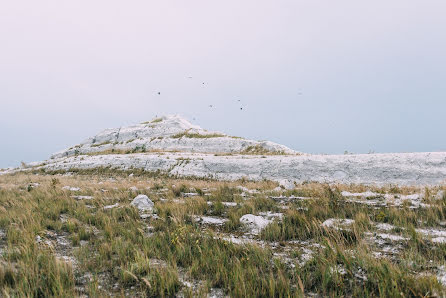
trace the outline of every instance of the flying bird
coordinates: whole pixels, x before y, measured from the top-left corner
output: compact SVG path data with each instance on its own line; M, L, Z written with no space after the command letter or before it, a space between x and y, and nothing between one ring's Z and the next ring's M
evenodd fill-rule
M159 95L162 93L158 92L158 96Z

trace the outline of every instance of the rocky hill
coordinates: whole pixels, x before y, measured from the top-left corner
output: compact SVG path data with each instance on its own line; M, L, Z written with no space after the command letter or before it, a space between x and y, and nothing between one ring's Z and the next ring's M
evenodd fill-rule
M211 132L192 124L187 120L177 115L166 116L136 125L111 129L107 129L75 146L57 153L51 157L56 158L87 154L154 152L158 151L169 152L192 152L222 154L234 153L245 154L298 154L298 153L282 145L267 141L260 141L248 140L243 138L230 136L220 132Z
M103 168L131 171L135 169L153 172L158 171L175 176L210 177L221 180L234 180L243 178L251 180L271 180L280 182L284 186L292 188L294 184L311 181L329 183L382 184L417 185L435 185L446 183L446 152L330 155L316 155L300 153L282 145L271 142L249 140L203 129L178 116L167 116L136 125L106 130L69 149L56 153L49 160L29 164L24 168L3 170L0 174L22 171L36 170L41 171L69 171Z

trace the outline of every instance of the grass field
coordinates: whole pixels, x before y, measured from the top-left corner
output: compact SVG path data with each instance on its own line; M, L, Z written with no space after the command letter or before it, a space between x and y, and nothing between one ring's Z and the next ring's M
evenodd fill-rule
M446 187L424 188L388 186L384 188L368 187L361 185L330 185L311 183L299 185L293 190L279 189L276 183L267 181L255 182L246 181L226 182L192 179L178 179L138 173L129 177L129 172L96 174L92 171L70 175L17 174L0 176L0 296L11 297L129 296L134 297L204 297L211 295L218 297L300 297L314 295L332 296L407 297L444 296L446 281ZM146 194L154 203L154 212L142 212L130 204L138 194ZM262 229L239 219L247 213L258 217L267 223ZM373 197L347 195L346 191L353 193L374 192Z

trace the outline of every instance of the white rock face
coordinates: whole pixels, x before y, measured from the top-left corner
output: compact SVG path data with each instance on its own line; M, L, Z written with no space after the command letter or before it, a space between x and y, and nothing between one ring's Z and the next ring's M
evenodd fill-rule
M268 142L261 142L231 137L221 133L209 132L192 124L178 116L167 116L151 122L117 129L108 129L72 148L55 154L52 159L42 162L29 163L26 168L9 169L0 173L5 174L19 171L40 170L54 170L70 172L74 169L92 169L100 167L123 170L142 169L146 171L159 171L176 176L188 176L212 178L222 180L235 180L240 179L261 180L265 179L279 182L285 188L294 188L294 183L308 182L386 185L390 184L405 185L437 185L446 183L446 152L337 155L318 155L300 154L284 146ZM74 155L117 150L131 151L136 148L145 149L147 153L90 155ZM237 154L246 153L247 148L257 148L260 155ZM348 194L362 199L376 194L370 193ZM265 151L287 153L284 155L262 155ZM421 200L409 197L404 198L422 206ZM220 155L214 153L233 153L230 155Z
M271 220L265 219L264 217L260 216L256 216L252 214L245 214L240 218L240 222L249 228L253 234L257 234L264 228L273 221Z
M300 183L309 181L327 183L347 183L387 185L387 184L410 185L435 185L446 183L446 152L433 152L431 153L406 153L339 155L301 155L297 156L289 155L278 155L262 157L253 155L216 156L212 154L183 153L115 154L88 156L76 156L49 160L40 165L36 164L34 169L40 169L69 171L73 169L91 169L99 167L109 167L116 169L128 170L134 168L155 171L159 170L172 175L185 176L208 177L224 180L235 180L245 178L255 180L261 180L266 179L276 181L289 180ZM341 170L346 174L341 178L336 174Z
M154 203L145 195L144 195L141 194L136 197L135 197L131 203L132 206L134 206L139 209L139 211L143 212L144 211L152 212L153 210Z
M211 132L193 124L177 115L166 116L144 123L127 127L111 129L106 129L95 136L86 140L78 145L54 154L52 158L68 157L79 154L85 154L112 150L135 151L139 152L144 151L198 152L205 153L239 153L247 150L250 151L259 148L265 151L293 154L298 153L285 146L267 141L256 141L233 137L219 132Z

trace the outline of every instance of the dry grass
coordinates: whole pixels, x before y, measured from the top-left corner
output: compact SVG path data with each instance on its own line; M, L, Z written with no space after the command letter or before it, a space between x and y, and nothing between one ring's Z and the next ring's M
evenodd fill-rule
M282 190L280 194L311 198L280 203L267 196L279 194L273 191L277 183L267 181L255 182L246 180L227 182L198 179L177 179L133 170L133 177L129 177L129 172L101 171L78 171L74 176L22 174L0 176L0 250L4 252L0 258L0 296L54 296L63 297L80 295L97 296L172 296L178 294L186 296L205 296L211 288L220 288L228 295L236 297L271 296L279 297L302 296L310 293L326 296L372 296L393 297L445 295L444 289L435 278L436 270L443 264L446 257L446 245L433 243L416 232L415 228L439 227L439 223L446 221L446 198L438 199L433 198L440 188L419 189L415 188L349 186L343 185L304 184L291 191ZM343 190L357 192L367 190L407 194L424 192L430 208L412 209L408 206L394 207L373 207L347 202L339 193ZM369 238L376 232L375 223L390 223L398 228L391 232L406 238L396 254L377 258L370 253L379 249ZM283 219L274 221L257 236L247 234L238 219L246 213L259 214L266 211L283 213ZM130 203L137 194L146 194L154 201L157 217L144 219ZM355 220L352 226L343 230L322 227L321 223L330 218L346 218ZM197 216L212 216L228 219L222 226L202 226L193 219ZM243 245L224 240L228 236L249 238L251 242ZM314 254L302 263L304 249L311 249ZM75 200L72 195L93 196L92 200ZM65 185L80 188L79 193L61 189ZM243 186L253 191L245 197L240 196L245 192L237 186ZM183 197L188 192L198 193L193 197ZM186 287L183 280L188 280L194 287ZM235 206L225 206L223 202L234 202ZM102 207L117 204L117 208L109 209Z

